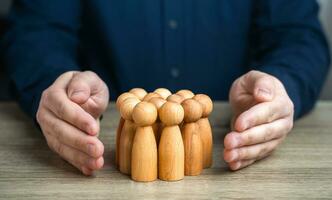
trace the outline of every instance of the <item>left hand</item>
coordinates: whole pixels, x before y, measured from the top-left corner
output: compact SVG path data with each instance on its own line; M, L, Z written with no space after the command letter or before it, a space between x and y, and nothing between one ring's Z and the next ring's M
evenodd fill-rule
M232 132L228 133L224 140L224 159L232 170L237 170L245 167L271 154L286 137L293 127L294 106L285 89L282 83L275 77L265 73L257 71L251 71L236 80L233 84L230 91L230 101L234 114L232 121Z

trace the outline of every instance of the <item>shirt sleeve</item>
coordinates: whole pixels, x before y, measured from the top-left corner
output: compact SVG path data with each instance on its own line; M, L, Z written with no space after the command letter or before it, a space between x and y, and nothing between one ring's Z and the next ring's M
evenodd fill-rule
M278 78L284 85L295 106L295 118L300 117L312 109L319 96L320 92L328 71L330 60L327 42L318 19L318 3L314 0L294 0L290 1L286 0L258 0L254 6L253 15L252 30L250 35L251 45L250 43L252 65L249 68L262 71L270 74Z
M77 37L80 24L80 4L78 0L16 0L13 5L8 18L9 24L9 28L1 42L5 65L9 74L15 96L25 112L34 118L38 107L42 91L49 87L59 75L67 71L75 70L79 70L77 62L78 37Z

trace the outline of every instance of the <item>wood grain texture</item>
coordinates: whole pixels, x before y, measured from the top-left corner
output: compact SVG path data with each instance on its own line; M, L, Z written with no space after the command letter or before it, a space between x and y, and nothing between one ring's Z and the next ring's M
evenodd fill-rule
M320 102L312 113L295 123L295 127L291 133L285 141L272 156L251 166L237 172L230 172L222 159L223 145L223 137L229 130L228 126L230 117L230 110L228 105L224 103L216 103L210 121L213 127L214 136L213 157L214 162L212 168L206 169L198 176L186 177L182 180L177 182L166 182L158 180L150 183L138 183L131 180L129 176L121 174L114 166L115 134L120 115L116 112L114 104L111 104L103 119L100 137L105 146L105 166L92 177L85 177L58 156L49 150L42 135L34 126L32 120L26 118L14 103L0 103L0 199L116 199L218 199L222 198L241 199L255 199L259 198L280 199L327 199L332 198L332 102Z

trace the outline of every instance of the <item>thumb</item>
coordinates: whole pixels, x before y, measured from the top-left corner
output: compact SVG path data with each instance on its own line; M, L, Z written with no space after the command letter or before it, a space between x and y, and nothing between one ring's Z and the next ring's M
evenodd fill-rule
M273 77L267 74L263 73L261 73L261 75L256 77L254 81L254 85L252 93L256 101L260 102L264 102L273 100L275 93L275 81Z
M90 79L85 75L82 75L82 73L75 73L73 77L68 86L67 91L69 99L74 102L78 104L83 104L89 99L91 92L90 84L88 80Z
M67 94L70 100L78 104L86 111L96 118L100 116L100 115L106 108L108 104L108 100L109 96L108 89L106 85L98 76L98 75L93 72L89 71L75 73L72 79L68 86L67 90Z
M276 82L274 77L266 73L254 70L249 72L243 76L242 83L241 85L245 88L246 92L250 93L254 98L257 102L261 102L270 101L274 98L275 94L275 87Z

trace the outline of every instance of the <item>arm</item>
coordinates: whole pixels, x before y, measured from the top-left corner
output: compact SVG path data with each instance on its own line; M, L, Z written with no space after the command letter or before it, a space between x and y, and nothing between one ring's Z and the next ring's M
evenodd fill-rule
M14 2L9 18L10 28L2 40L5 62L9 75L14 87L15 94L21 106L31 117L35 118L42 91L46 89L61 74L67 71L78 70L77 59L78 40L77 36L77 32L80 25L80 5L79 1L75 0L68 1L64 0L49 0L51 1L37 0L33 1L29 0L19 0Z
M327 45L317 18L317 5L314 0L294 0L290 1L282 0L257 0L255 5L252 29L252 55L253 63L251 68L260 71L251 71L239 78L234 82L230 91L230 101L234 114L232 125L232 131L224 138L224 159L232 170L238 170L270 155L286 137L293 127L294 116L299 117L311 109L316 101L328 70L329 60L329 54Z
M316 0L294 0L290 1L284 0L258 0L254 9L253 24L251 36L252 44L252 53L253 63L251 68L265 72L274 76L282 82L286 89L295 106L295 118L300 117L311 109L318 98L323 84L327 74L330 60L328 46L320 24L318 18L318 6Z
M102 143L97 137L100 127L98 119L107 107L109 97L107 85L93 72L83 72L73 71L79 69L77 62L78 38L77 33L80 26L80 0L21 0L16 1L10 16L11 27L4 39L4 46L6 63L18 97L21 105L39 124L49 147L67 161L87 175L91 175L93 171L101 168L104 163L103 155L104 147Z

